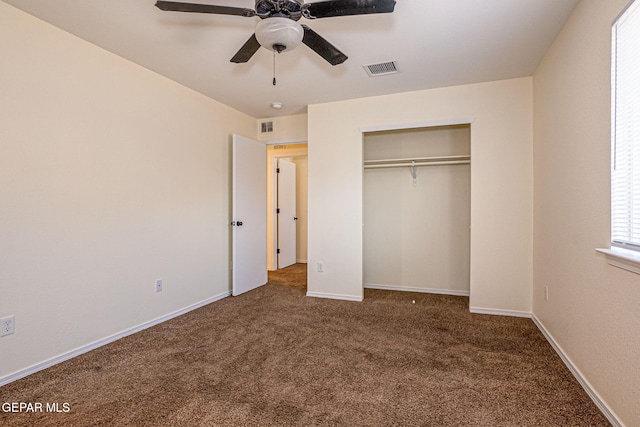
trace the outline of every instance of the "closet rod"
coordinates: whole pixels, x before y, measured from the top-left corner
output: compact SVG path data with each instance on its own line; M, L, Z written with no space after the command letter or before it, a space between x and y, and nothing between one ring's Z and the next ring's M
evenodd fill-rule
M426 166L449 165L454 165L471 164L470 160L461 160L455 161L436 161L426 162L404 163L393 163L370 165L364 165L364 169L383 168L407 167L420 166Z
M365 160L363 164L391 163L406 162L416 161L414 162L433 161L439 161L462 160L468 160L470 157L470 155L452 155L450 156L427 157L409 158L399 158L387 159L369 160Z

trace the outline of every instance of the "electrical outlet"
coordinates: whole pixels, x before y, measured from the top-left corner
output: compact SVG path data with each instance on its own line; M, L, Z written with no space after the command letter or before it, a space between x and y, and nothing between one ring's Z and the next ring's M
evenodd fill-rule
M8 317L1 318L0 321L0 336L4 336L13 334L15 331L15 320L14 316L6 316Z
M161 292L163 289L163 280L161 279L157 279L155 282L155 288L156 292Z
M320 272L324 272L324 263L322 262L318 262L317 265L317 271Z

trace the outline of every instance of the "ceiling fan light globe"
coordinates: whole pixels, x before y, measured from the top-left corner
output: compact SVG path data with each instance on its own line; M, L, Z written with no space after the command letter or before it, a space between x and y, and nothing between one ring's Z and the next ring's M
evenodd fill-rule
M301 43L304 35L304 30L300 24L288 18L280 17L271 17L261 20L257 25L255 31L256 37L261 46L273 51L274 50L280 52L284 50L288 51L292 50Z

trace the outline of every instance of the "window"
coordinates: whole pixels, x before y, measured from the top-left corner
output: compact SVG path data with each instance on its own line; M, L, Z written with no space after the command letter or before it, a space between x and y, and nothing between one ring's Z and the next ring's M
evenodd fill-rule
M613 25L612 62L612 145L611 190L612 194L611 209L611 222L612 246L640 251L640 77L640 1L636 0L618 19Z
M636 0L617 18L612 27L612 132L611 163L611 249L598 249L606 255L610 264L635 272L640 274L640 77L640 0Z

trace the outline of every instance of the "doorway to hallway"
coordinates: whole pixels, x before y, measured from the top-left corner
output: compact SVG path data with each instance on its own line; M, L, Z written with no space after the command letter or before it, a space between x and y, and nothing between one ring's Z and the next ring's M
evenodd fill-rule
M269 271L273 271L288 265L307 262L307 163L307 143L303 144L273 145L267 146L267 185L268 189L267 212L267 263ZM296 166L292 176L290 170L287 178L283 169L278 173L279 163ZM287 179L290 183L284 186L290 194L282 195L278 184ZM295 199L294 205L290 205L285 209L280 202L284 199L290 200Z

